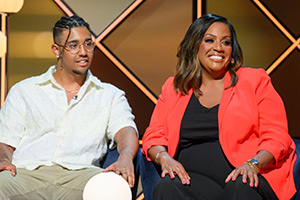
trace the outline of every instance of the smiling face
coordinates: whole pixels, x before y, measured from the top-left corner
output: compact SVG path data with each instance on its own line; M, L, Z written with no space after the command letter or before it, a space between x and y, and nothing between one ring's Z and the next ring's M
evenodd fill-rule
M89 68L91 64L93 56L93 51L87 51L84 47L84 43L88 43L92 40L91 35L87 28L85 27L76 27L71 29L70 34L70 35L66 44L66 47L71 47L71 48L77 45L79 45L79 51L76 53L71 53L69 49L63 47L60 45L64 45L68 35L69 31L70 30L64 30L60 36L59 39L59 45L55 44L53 44L54 52L57 55L59 55L59 58L58 67L61 67L66 73L71 74L82 75L86 75L87 71Z
M231 34L230 30L227 25L221 22L214 22L207 30L204 35L203 39L199 47L198 57L202 68L202 74L210 76L215 79L223 78L227 70L227 68L231 60L232 49L231 42Z

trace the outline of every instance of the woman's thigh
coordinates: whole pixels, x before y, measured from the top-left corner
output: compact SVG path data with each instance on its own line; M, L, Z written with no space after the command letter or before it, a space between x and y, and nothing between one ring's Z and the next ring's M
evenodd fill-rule
M207 177L200 174L190 172L191 181L190 185L183 185L180 180L177 176L173 179L167 176L159 181L155 188L154 193L154 198L152 199L159 200L197 200L208 200L206 199L215 200L219 200L222 194L223 190L221 186L213 180Z
M274 192L266 180L263 176L259 175L259 185L256 189L256 187L250 187L249 184L249 178L247 182L248 183L243 183L242 180L242 176L240 176L234 181L229 181L226 185L224 191L223 198L221 199L236 200L242 199L245 200L263 200L261 199L268 200L278 200Z

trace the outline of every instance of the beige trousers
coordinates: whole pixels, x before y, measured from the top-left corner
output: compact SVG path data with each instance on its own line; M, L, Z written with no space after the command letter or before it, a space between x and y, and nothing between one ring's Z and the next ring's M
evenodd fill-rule
M10 171L4 171L0 172L0 200L43 200L81 200L84 187L88 180L95 175L102 172L104 170L100 168L89 168L77 170L69 170L57 165L52 166L42 166L37 169L33 170L28 170L21 168L17 168L17 175L14 177L12 176Z

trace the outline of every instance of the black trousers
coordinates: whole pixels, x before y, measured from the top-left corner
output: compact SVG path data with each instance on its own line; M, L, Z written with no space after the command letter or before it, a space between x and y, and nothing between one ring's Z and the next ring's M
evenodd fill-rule
M263 176L259 175L259 185L257 188L249 186L249 183L242 183L242 176L239 176L235 182L231 181L225 184L225 179L234 168L230 164L224 155L219 143L217 141L193 146L186 149L181 150L177 157L178 161L182 163L191 178L191 182L190 185L183 185L177 175L173 180L168 176L158 181L153 194L153 200L249 200L276 200L278 199L269 184ZM196 154L192 152L197 152Z

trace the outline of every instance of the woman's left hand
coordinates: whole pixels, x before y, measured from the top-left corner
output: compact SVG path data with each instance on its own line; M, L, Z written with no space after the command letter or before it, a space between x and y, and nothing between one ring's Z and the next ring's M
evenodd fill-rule
M243 183L247 183L247 179L249 178L250 182L250 187L254 187L252 186L258 187L259 182L258 175L258 170L245 163L244 164L237 168L232 171L228 176L225 181L225 183L228 183L230 180L235 181L240 174L241 174Z

